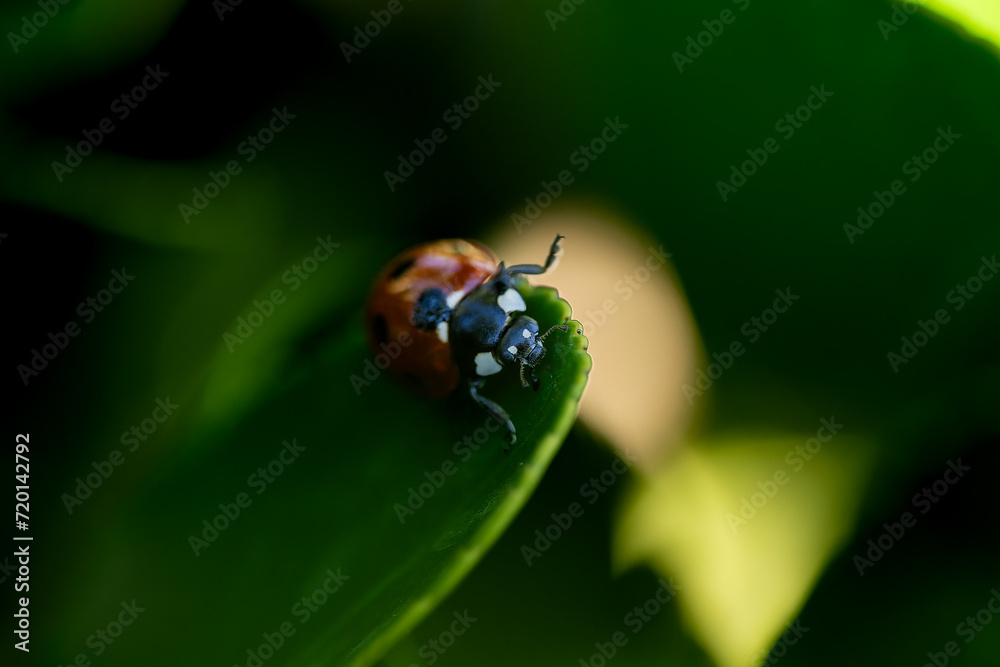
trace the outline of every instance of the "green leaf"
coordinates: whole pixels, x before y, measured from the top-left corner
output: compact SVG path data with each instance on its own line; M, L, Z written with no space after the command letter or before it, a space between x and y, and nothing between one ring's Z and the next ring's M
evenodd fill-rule
M76 509L91 539L64 574L60 642L47 647L54 662L76 652L98 622L112 619L123 600L145 609L104 660L108 665L174 665L196 654L200 664L245 664L269 636L282 665L368 665L425 616L485 554L530 496L573 423L591 364L584 335L555 332L547 340L548 353L538 370L539 392L521 388L517 373L508 371L490 379L483 392L506 408L518 428L518 442L504 455L504 430L460 392L439 402L423 402L408 396L385 375L356 390L351 376L364 377L367 355L357 315L336 336L315 348L301 342L277 372L272 364L259 364L269 378L259 400L234 422L224 409L200 409L217 398L208 388L191 404L183 404L168 443L157 450L158 462L131 480L135 484L128 503ZM565 322L572 311L552 287L524 288L528 311L544 326ZM231 364L247 351L237 347L226 361ZM257 364L262 357L250 354L247 362Z

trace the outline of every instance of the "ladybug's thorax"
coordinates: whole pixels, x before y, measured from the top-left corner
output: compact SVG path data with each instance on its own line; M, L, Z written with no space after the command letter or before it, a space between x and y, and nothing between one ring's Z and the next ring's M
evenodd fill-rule
M514 361L513 355L502 353L512 345L522 355L528 353L528 341L523 337L514 342L505 343L513 326L514 314L523 312L526 308L525 301L515 285L516 279L501 268L497 275L460 301L451 316L448 336L454 359L461 372L471 377L481 377L499 372L504 363ZM524 325L517 332L525 331ZM537 333L537 323L533 330Z

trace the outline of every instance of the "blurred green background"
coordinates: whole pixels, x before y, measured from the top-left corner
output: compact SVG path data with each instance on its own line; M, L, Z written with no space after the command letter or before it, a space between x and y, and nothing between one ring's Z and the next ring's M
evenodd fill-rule
M0 64L0 258L7 288L5 439L32 432L32 653L4 649L26 664L68 665L81 653L95 664L253 664L246 651L291 617L290 606L324 581L323 550L398 569L361 574L263 664L618 665L995 665L1000 652L996 525L1000 378L997 332L1000 283L991 280L1000 243L1000 71L996 7L985 3L934 3L933 9L873 1L632 3L584 2L212 3L18 0L0 11L6 42ZM434 238L541 238L520 262L540 261L550 239L542 221L523 222L565 170L561 193L543 215L561 211L567 265L573 261L574 212L604 220L608 249L642 238L671 252L670 287L687 305L700 342L687 348L658 326L631 326L632 343L601 347L600 330L592 336L593 384L627 358L651 359L644 374L605 376L625 403L673 371L655 363L657 347L675 349L689 364L659 401L687 415L647 465L619 474L623 443L584 416L559 447L574 394L529 401L512 382L502 389L559 437L505 459L496 442L418 522L396 529L392 507L484 419L458 397L431 407L380 381L358 397L346 377L365 369L361 312L373 275L399 249ZM312 437L299 469L293 463L221 538L196 557L183 536L247 486L246 477L299 432ZM580 338L560 342L551 353L556 386L577 387L587 365ZM117 447L125 461L71 513L64 496ZM132 598L158 600L112 643L88 642ZM277 288L287 297L243 344L224 338ZM126 435L168 397L181 407L130 451ZM80 330L34 375L21 369L72 320ZM799 297L766 331L751 322L772 306L778 289ZM815 439L823 418L844 426L809 458L789 453ZM116 270L135 279L101 306L78 306L108 287ZM385 175L418 149L426 153L402 183ZM535 561L524 554L555 521L557 538ZM3 560L4 605L15 611L14 570ZM711 366L738 340L746 351L721 372ZM618 136L590 158L584 150L610 126ZM555 323L565 310L539 296L538 309ZM619 273L590 291L613 298ZM583 510L568 529L557 526L575 501ZM489 539L469 528L499 515ZM535 281L561 288L559 272ZM705 391L685 402L684 385ZM859 206L874 217L858 228Z

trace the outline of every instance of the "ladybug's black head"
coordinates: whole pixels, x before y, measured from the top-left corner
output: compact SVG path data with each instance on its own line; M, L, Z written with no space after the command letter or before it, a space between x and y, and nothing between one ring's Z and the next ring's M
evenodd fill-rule
M533 367L537 365L544 355L545 351L542 343L545 337L556 328L567 331L568 327L564 325L558 325L551 328L539 337L539 325L535 320L529 317L523 316L515 319L507 326L494 352L494 356L500 364L504 365L516 363L520 363L520 375L523 386L529 386L524 376L525 367Z

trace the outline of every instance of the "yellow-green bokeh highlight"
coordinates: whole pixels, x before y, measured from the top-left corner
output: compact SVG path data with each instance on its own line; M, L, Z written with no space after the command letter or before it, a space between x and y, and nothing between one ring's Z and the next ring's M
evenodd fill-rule
M720 667L744 666L766 656L766 651L797 615L827 564L852 535L863 489L872 464L871 441L854 435L837 434L807 461L796 449L805 447L812 434L800 436L749 437L738 436L686 448L660 472L646 480L640 480L624 506L614 543L616 563L621 569L645 562L665 576L673 576L680 589L678 599L692 632ZM758 505L740 515L743 498Z
M920 5L961 26L971 35L989 41L995 46L1000 47L1000 4L994 0L924 0Z

